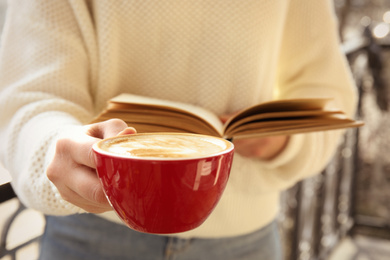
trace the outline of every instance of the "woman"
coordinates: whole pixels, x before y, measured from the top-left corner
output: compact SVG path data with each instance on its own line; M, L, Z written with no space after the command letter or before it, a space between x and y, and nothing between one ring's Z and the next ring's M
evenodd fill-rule
M91 145L100 139L121 134L131 134L137 131L120 120L112 120L92 125L88 124L103 108L109 98L124 92L189 103L209 109L224 119L228 115L254 104L274 99L317 97L332 97L335 105L350 116L354 113L356 94L347 64L339 48L336 22L331 1L320 0L230 1L207 0L193 1L135 1L42 0L28 1L10 0L3 39L0 64L1 158L13 177L13 186L23 203L48 215L40 259L282 259L282 249L275 219L278 213L280 192L302 179L317 173L327 164L337 146L341 131L332 131L235 141L236 153L229 183L219 204L208 220L201 227L188 232L166 236L144 234L133 231L121 224L106 200L97 179L91 153Z

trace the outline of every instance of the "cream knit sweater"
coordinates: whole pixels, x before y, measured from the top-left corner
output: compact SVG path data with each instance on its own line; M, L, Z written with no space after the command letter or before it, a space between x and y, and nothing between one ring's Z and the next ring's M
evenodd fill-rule
M219 115L234 112L256 103L276 98L319 97L333 97L338 107L353 115L356 101L355 90L344 57L340 52L335 21L331 1L319 0L242 0L238 1L216 0L95 0L11 0L1 45L0 74L0 128L1 160L14 178L12 184L22 202L47 214L62 215L81 213L80 209L64 201L45 175L45 169L52 158L56 139L62 131L80 127L88 122L105 106L107 99L124 92L184 102L204 107ZM278 211L278 193L301 179L320 172L331 157L338 143L340 130L292 136L288 146L279 157L269 162L244 158L236 154L228 186L219 205L207 221L201 227L180 236L215 237L239 235L256 230L274 219ZM114 212L101 215L113 221L118 221Z

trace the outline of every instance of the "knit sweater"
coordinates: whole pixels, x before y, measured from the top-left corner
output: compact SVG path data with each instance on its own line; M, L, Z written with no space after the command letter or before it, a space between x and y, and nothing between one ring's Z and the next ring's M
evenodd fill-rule
M353 116L356 100L355 88L345 59L339 48L336 19L331 1L319 0L228 1L212 0L133 0L98 1L82 0L37 0L33 1L11 0L9 4L1 46L0 71L0 128L1 160L12 175L12 184L20 200L27 206L52 215L65 215L82 213L81 209L63 200L56 188L46 177L45 170L54 155L55 142L63 131L79 128L86 124L103 109L108 99L123 92L188 103L206 108L218 115L232 113L259 102L283 98L330 97L334 99L333 105ZM277 216L280 192L302 179L319 173L331 158L338 144L342 130L292 135L284 152L270 161L246 158L236 153L228 185L221 200L212 214L200 228L177 235L184 237L226 237L249 233L264 226ZM100 215L110 220L120 222L113 211Z

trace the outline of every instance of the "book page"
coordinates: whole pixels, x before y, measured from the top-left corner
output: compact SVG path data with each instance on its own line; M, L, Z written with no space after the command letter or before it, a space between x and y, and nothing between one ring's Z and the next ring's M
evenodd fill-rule
M318 126L323 125L323 126L330 125L343 124L348 123L353 121L346 118L341 117L339 118L333 115L328 117L313 117L295 118L287 119L283 118L278 120L278 119L267 121L262 121L252 122L244 125L238 126L226 132L225 134L234 136L246 131L255 131L259 132L266 131L270 131L273 129L295 129L299 126L306 125L314 125Z
M153 107L157 109L165 109L172 110L190 115L203 121L211 127L222 136L223 134L223 125L219 118L216 115L209 111L200 107L184 103L165 100L136 95L124 93L110 100L111 103L116 103L120 105L120 106L135 105L146 107Z
M286 119L296 119L316 116L317 117L333 115L340 115L341 117L345 117L342 111L336 110L322 111L324 110L314 110L312 111L295 111L277 112L273 112L260 114L256 114L234 121L230 121L225 127L225 131L233 131L237 127L248 124L253 122L268 121Z
M281 127L277 127L265 128L262 130L256 129L252 129L243 131L236 135L234 135L234 139L261 137L281 135L286 135L299 134L313 132L321 131L338 130L342 129L359 127L365 124L360 121L349 121L347 122L342 122L335 124L328 124L328 125L312 123L302 124L295 125L293 128L287 126ZM226 136L226 138L231 138L231 136Z
M209 126L208 124L204 124L204 121L194 117L190 117L186 114L169 111L154 110L146 109L137 109L135 110L111 110L104 114L100 116L100 119L106 120L110 118L119 118L123 120L130 126L135 127L135 125L145 125L142 129L147 128L148 125L155 127L156 126L164 127L165 131L167 131L170 129L179 129L183 132L192 133L206 134L216 136L222 136L214 128ZM138 132L142 131L138 128L136 128Z
M252 115L258 114L271 113L278 112L279 113L295 111L314 111L323 110L325 106L331 99L327 98L314 98L312 99L296 99L276 100L263 103L250 107L242 111L228 121L225 125L229 125L234 123L244 118L246 118ZM289 118L289 115L284 116ZM282 115L278 117L283 117Z

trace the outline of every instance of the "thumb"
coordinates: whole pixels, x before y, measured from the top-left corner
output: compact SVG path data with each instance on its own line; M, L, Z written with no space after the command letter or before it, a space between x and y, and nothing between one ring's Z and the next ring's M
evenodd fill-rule
M137 132L135 128L131 127L128 127L126 128L120 132L119 131L118 136L125 135L136 134Z

